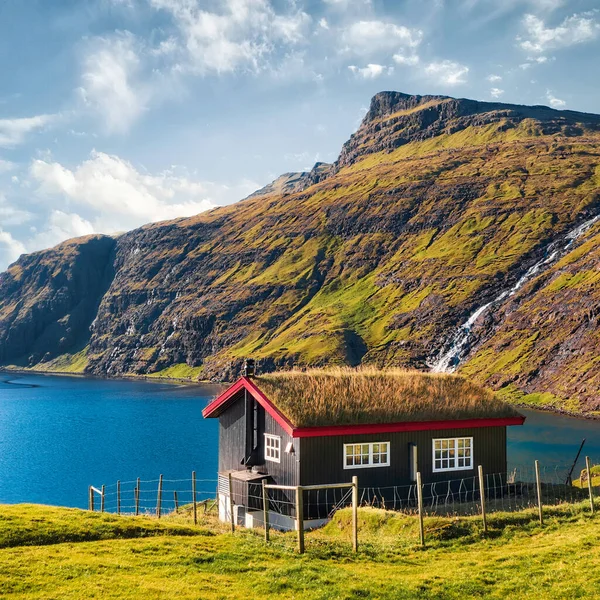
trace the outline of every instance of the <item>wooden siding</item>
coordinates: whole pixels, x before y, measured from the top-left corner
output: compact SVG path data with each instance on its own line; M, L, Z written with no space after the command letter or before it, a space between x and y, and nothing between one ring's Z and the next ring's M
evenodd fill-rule
M298 485L299 476L300 445L298 440L292 438L259 404L258 409L259 435L258 450L252 461L253 465L261 472L269 474L272 482L281 485ZM219 416L219 472L244 469L242 461L247 454L246 445L247 435L252 436L251 426L246 422L246 411L243 390L224 412ZM280 436L281 440L280 463L264 460L264 433ZM285 452L286 446L291 442L295 450L293 454Z
M487 427L468 429L451 429L435 431L402 432L383 434L371 434L305 438L299 440L302 457L300 472L300 485L313 485L325 483L338 483L350 481L353 475L357 475L360 488L369 487L399 486L411 484L410 475L410 458L409 445L413 443L417 445L418 459L418 468L421 472L424 484L476 476L477 466L481 464L487 474L506 473L506 427ZM433 473L432 439L473 437L473 469ZM344 469L344 458L343 453L344 443L390 442L390 465L386 467L368 467Z
M245 451L245 436L246 426L245 419L244 394L243 391L238 394L238 398L219 416L219 459L218 464L219 472L223 472L231 470L239 470L243 468L241 462L244 457Z

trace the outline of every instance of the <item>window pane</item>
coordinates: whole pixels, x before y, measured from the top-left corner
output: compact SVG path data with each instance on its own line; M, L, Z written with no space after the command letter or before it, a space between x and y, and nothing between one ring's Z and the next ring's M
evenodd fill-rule
M379 464L380 460L380 455L378 454L374 454L373 457L373 464Z

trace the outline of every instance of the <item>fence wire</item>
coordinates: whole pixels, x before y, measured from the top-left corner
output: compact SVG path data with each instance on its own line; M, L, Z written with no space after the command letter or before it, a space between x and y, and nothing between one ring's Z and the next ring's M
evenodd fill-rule
M161 479L125 481L104 486L104 497L94 491L94 510L125 514L157 514L159 506L161 514L174 513L194 503L193 479L163 479L160 492ZM517 511L538 506L538 493L535 465L518 465L512 467L505 473L483 473L483 490L487 513ZM471 475L463 477L434 482L428 480L421 485L424 515L473 515L481 513L481 490L478 475ZM589 492L586 468L569 476L571 465L539 466L541 505L550 506L579 503L589 499ZM416 483L397 486L361 486L359 479L358 506L372 507L412 514L418 510L418 492ZM348 487L329 489L304 489L302 493L303 517L305 521L321 522L331 518L336 511L352 505L352 489L349 483ZM244 509L238 512L238 524L244 524L244 514L248 512L258 514L264 510L262 482L249 482L233 479L230 490L235 505ZM295 489L266 489L269 514L294 519L298 518ZM196 479L196 504L204 506L203 511L216 508L218 500L217 479ZM600 496L600 461L591 461L593 497Z
M129 515L156 515L160 504L160 510L161 514L175 513L187 506L192 505L194 500L193 479L162 479L162 486L159 491L160 479L126 481L112 484L104 485L104 494L93 492L93 507L95 511L102 510L109 513L119 513ZM196 479L196 503L202 511L215 504L217 479Z

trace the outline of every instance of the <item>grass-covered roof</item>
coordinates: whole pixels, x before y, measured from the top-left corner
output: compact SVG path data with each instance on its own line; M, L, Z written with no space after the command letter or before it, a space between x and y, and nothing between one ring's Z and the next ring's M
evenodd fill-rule
M258 376L255 381L258 386L286 417L297 427L385 423L409 421L427 421L520 416L513 408L496 397L490 390L483 388L460 376L441 374L434 374L396 369L380 370L373 368L336 368L319 370L277 372Z

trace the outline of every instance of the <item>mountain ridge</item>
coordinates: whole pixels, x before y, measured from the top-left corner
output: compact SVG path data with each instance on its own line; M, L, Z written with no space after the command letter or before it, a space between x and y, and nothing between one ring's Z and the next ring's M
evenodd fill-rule
M231 379L244 356L253 355L268 369L293 365L370 364L424 368L473 311L511 286L543 256L544 249L576 226L600 213L600 116L548 108L386 92L375 95L359 129L345 143L337 161L298 175L287 174L240 202L191 217L146 226L113 239L112 277L105 292L98 288L97 309L87 339L69 344L46 333L51 323L27 330L21 354L6 352L20 322L36 322L36 304L17 308L17 296L27 289L37 289L42 305L57 294L70 295L69 284L51 283L45 287L24 266L29 259L23 257L0 276L0 345L5 347L1 362L42 368L73 364L87 372L112 375L151 374ZM555 292L569 295L575 310L590 313L577 327L555 307L554 327L574 351L553 366L568 365L552 380L537 359L549 361L548 350L538 349L526 322L531 316L527 306L552 306L552 295L537 299L546 277L551 285L569 270L579 277L579 264L592 271L600 230L596 224L550 272L541 274L511 298L512 311L497 322L484 318L460 371L507 394L584 411L596 411L600 381L571 355L600 350L600 341L585 342L597 326L593 303L600 289L591 275ZM36 254L38 261L56 260L63 266L63 280L70 281L75 255L55 249ZM523 312L517 333L502 327ZM577 255L579 247L590 248L589 256ZM41 335L49 349L39 353ZM60 328L69 314L57 315ZM585 321L588 337L580 332Z

